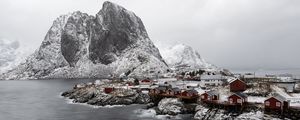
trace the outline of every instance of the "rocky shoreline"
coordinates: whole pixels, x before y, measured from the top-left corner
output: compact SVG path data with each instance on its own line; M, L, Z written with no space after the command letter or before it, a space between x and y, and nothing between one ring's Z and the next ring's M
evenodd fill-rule
M148 94L140 92L139 90L130 89L126 89L126 87L120 88L117 89L110 93L105 93L105 89L109 83L109 85L112 85L117 86L120 82L107 81L103 80L96 80L95 82L91 83L84 83L76 84L73 88L62 93L61 96L72 100L73 103L85 103L89 105L99 106L116 105L125 105L138 104L142 104L146 105L148 110L151 109L155 110L156 115L170 115L174 116L180 114L193 114L194 108L190 107L187 107L180 99L176 98L165 98L161 100L157 103L153 103L150 96Z
M95 82L91 83L83 83L75 85L72 89L64 92L60 95L72 100L73 103L85 103L91 105L97 106L118 105L145 104L148 107L141 111L145 111L150 112L154 116L165 115L174 116L188 114L193 115L193 119L201 120L202 119L230 119L234 118L243 119L249 118L254 119L271 119L274 117L264 115L261 110L250 110L247 112L237 115L232 114L234 113L228 113L228 111L221 109L217 109L211 108L207 106L203 106L202 104L188 104L184 102L177 98L164 98L154 104L150 96L146 93L144 93L139 90L135 89L131 89L125 86L120 86L120 84L124 84L124 81L120 82L100 80L96 80ZM107 85L112 85L118 88L109 93L104 92L106 87L107 89Z
M97 82L99 83L93 83L83 84L85 83L75 85L73 89L67 91L62 93L61 96L63 96L73 100L74 103L86 103L90 105L102 106L111 105L121 105L140 104L146 104L150 102L150 98L148 94L146 94L129 89L119 89L110 94L105 93L104 90L105 84L98 81Z

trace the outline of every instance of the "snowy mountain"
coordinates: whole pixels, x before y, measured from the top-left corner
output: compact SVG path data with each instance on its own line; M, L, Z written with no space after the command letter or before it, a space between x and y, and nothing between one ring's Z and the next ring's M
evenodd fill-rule
M161 56L158 49L154 45L150 39L140 18L133 13L120 6L110 2L104 2L101 10L94 16L78 11L67 15L63 15L56 19L46 35L40 47L36 52L26 59L26 61L14 69L2 75L2 79L24 79L47 78L79 78L84 77L88 78L93 77L106 77L111 74L119 75L125 72L130 73L130 76L141 76L155 73L159 71L166 71L168 68Z
M214 70L218 69L217 67L207 62L203 59L201 57L199 53L191 47L184 44L178 44L166 49L160 49L161 54L164 59L169 66L170 68L180 70L186 71L191 70L200 69Z
M25 61L24 60L29 54L27 53L29 53L27 49L25 50L21 48L20 47L20 43L17 41L13 41L1 38L0 39L0 74L5 72L11 69L21 63L21 61Z

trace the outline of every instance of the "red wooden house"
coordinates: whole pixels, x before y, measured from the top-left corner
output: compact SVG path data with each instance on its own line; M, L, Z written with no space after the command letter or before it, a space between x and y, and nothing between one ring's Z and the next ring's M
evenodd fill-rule
M166 92L167 88L168 87L162 86L158 86L160 87L157 87L153 89L150 90L150 93L153 94L162 94Z
M243 93L239 92L235 93L234 93L228 97L228 100L230 104L239 105L245 105L243 104L247 103L247 95Z
M176 96L179 98L190 99L197 98L199 96L197 91L192 89L193 90L188 90L180 91L182 92L178 95Z
M165 95L169 96L173 96L181 94L180 93L180 89L178 88L170 88L166 90Z
M246 86L247 86L245 82L241 80L237 79L235 80L234 80L229 83L230 85L230 91L233 92L242 92L246 90Z
M142 85L151 85L153 82L153 80L147 79L143 79L145 80L141 80L140 83Z
M219 100L219 95L217 91L213 90L211 91L206 92L202 94L201 95L201 99L200 97L201 101L208 101L215 100Z
M265 110L283 110L289 108L289 103L286 99L286 98L280 95L276 95L274 96L273 96L269 98L264 101Z
M114 91L114 87L105 87L104 90L105 93L108 94Z

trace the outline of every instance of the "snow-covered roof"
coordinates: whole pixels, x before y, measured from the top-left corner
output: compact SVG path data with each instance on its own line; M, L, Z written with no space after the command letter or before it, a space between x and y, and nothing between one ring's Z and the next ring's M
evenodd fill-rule
M266 99L266 101L270 99L271 98L274 98L279 101L282 102L286 101L286 98L283 96L279 94L276 94L270 97L270 98Z
M211 80L212 79L225 79L222 75L218 74L216 75L201 75L200 77L201 81L203 78L203 80L207 79Z
M206 93L211 96L220 94L215 90L213 90L206 92Z
M198 83L187 83L186 86L197 87L198 85Z

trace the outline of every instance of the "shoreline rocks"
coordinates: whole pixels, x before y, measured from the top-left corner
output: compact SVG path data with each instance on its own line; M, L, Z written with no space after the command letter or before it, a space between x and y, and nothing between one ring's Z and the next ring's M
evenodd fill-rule
M158 104L157 109L157 113L160 114L176 115L180 114L185 112L186 110L183 103L177 98L165 98L161 100Z
M82 85L81 83L80 87L75 87L72 89L64 92L60 95L66 97L73 100L74 103L86 103L90 105L104 106L107 105L121 105L140 104L145 104L150 103L150 96L147 94L142 93L134 91L135 90L121 88L117 89L111 93L107 94L103 91L104 87L103 85L97 85L93 84L87 85Z

